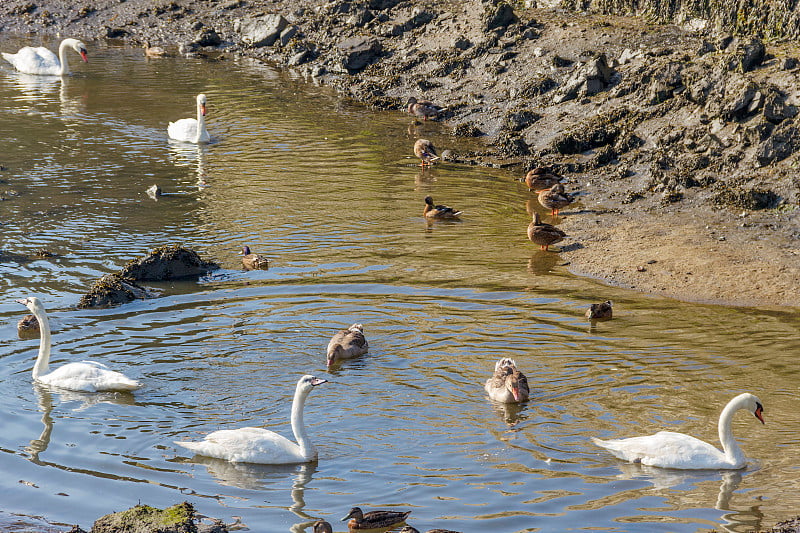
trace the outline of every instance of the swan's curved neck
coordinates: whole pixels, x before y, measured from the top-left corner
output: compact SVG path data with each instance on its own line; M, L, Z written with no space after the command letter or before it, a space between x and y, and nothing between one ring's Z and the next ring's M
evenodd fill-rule
M60 75L66 75L70 73L68 61L68 55L67 51L70 46L70 41L66 39L61 42L59 49L60 71Z
M33 313L36 317L39 323L40 331L40 346L38 356L32 372L32 376L35 381L38 377L49 372L49 362L51 350L51 336L47 314L42 311L33 310Z
M308 393L298 389L295 393L292 406L291 417L291 424L293 432L304 458L311 459L316 456L316 451L307 434L304 424L303 416L304 406Z
M199 143L202 138L203 133L205 130L205 116L202 112L201 106L198 103L197 108L197 130L196 134L195 143Z
M721 414L718 425L718 429L719 437L726 459L732 463L737 465L746 463L746 457L733 436L731 425L734 414L740 409L744 407L737 397L726 405Z

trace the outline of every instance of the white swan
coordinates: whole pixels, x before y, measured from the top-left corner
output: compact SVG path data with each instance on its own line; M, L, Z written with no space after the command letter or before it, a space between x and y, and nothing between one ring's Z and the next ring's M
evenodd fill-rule
M198 442L174 441L179 445L194 451L198 454L230 461L263 464L290 464L310 462L317 458L317 451L311 442L306 432L303 421L303 410L306 399L312 388L328 381L306 374L297 383L291 411L291 425L297 443L271 431L262 428L248 427L232 430L218 430L207 435L204 440Z
M140 383L112 370L100 363L92 361L75 362L66 364L49 373L49 363L51 347L51 337L48 318L44 308L39 299L33 296L16 301L27 307L36 317L40 325L40 346L38 356L32 372L33 379L37 382L69 390L89 392L110 391L130 391L142 387Z
M206 107L207 99L205 94L200 94L196 96L197 108L197 119L192 118L182 119L175 122L170 122L168 126L168 134L170 138L180 141L195 143L207 143L211 139L206 129L205 123Z
M67 49L71 48L79 54L84 62L88 62L86 46L80 41L69 37L62 41L59 47L59 54L58 58L52 51L44 47L24 47L15 54L2 53L2 56L20 72L37 75L53 75L58 76L70 74L67 53Z
M732 434L731 421L736 411L743 409L750 411L763 423L763 408L759 398L749 393L744 393L735 397L726 405L721 414L718 425L719 438L722 445L723 452L710 444L688 435L674 432L662 431L650 436L646 436L604 441L593 437L593 443L607 449L618 458L637 463L665 468L684 469L739 469L745 467L747 459Z

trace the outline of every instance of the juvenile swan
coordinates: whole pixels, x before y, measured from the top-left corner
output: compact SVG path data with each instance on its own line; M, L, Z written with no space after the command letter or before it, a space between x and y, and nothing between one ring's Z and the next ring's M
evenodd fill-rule
M195 143L208 143L210 140L210 136L206 129L205 121L207 98L205 94L200 94L196 96L197 108L197 119L189 118L181 119L175 122L170 122L168 126L168 134L170 138L180 141Z
M369 348L368 343L363 333L363 326L360 324L354 324L345 330L341 330L332 336L327 347L327 366L330 366L344 359L356 357L367 353Z
M719 450L710 444L685 434L667 431L661 431L653 435L605 441L592 437L594 443L609 450L614 456L627 461L664 468L685 469L740 469L746 465L746 457L732 435L731 422L735 412L741 409L748 410L763 423L763 408L759 399L751 393L744 393L735 397L726 405L721 414L718 425L719 437L723 450Z
M278 434L262 428L248 427L232 430L218 430L207 435L202 442L175 441L175 443L202 455L230 461L261 464L290 464L310 462L317 458L317 451L311 442L306 432L303 421L303 410L306 398L313 388L327 381L310 375L304 375L297 383L291 411L291 425L297 444Z
M59 45L59 57L45 47L23 47L16 54L2 53L3 57L19 71L27 74L40 75L52 75L57 76L70 74L67 53L67 49L72 49L79 54L84 62L88 62L86 46L81 41L71 38L66 38Z
M16 301L27 307L38 320L40 328L40 346L38 356L32 372L32 377L36 382L71 390L88 392L111 391L130 391L139 388L141 384L118 372L110 370L103 364L92 361L75 362L66 364L49 373L49 363L51 348L51 337L48 318L45 310L39 299L34 296Z

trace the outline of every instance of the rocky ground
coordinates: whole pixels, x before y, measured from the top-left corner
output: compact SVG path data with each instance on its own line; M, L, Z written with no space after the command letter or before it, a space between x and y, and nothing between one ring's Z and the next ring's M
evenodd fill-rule
M795 173L800 159L800 67L800 48L793 43L764 43L756 38L693 32L673 26L651 25L640 19L572 13L554 8L535 9L493 0L428 1L368 0L5 0L0 7L0 26L5 32L61 34L85 39L112 38L164 46L174 52L242 54L286 66L367 105L403 112L408 97L426 98L448 108L439 118L454 135L436 142L452 149L451 163L513 167L521 177L528 168L548 164L568 178L568 189L580 195L557 222L571 237L562 243L562 257L575 272L624 286L687 300L765 307L796 306L800 285L800 177Z

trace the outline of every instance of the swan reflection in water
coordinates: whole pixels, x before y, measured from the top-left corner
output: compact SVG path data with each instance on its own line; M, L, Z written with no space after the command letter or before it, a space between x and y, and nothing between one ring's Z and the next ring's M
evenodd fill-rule
M763 515L757 505L739 509L731 508L731 501L736 490L741 485L743 470L684 470L660 468L636 463L618 463L621 472L616 478L626 480L643 480L651 483L654 489L663 490L683 485L687 486L686 492L672 493L684 499L691 497L696 507L703 507L707 492L698 490L690 496L692 488L699 489L702 482L713 482L720 481L719 489L714 508L725 512L719 517L726 522L718 524L720 529L732 533L741 533L761 530Z
M70 79L54 76L42 76L26 74L17 71L5 73L11 81L11 85L19 91L20 95L16 100L22 102L26 102L31 104L55 102L58 96L59 110L62 117L80 114L84 108L81 97L70 97L68 91Z
M306 487L317 470L316 463L308 463L289 465L273 465L246 463L237 463L200 455L196 455L186 462L204 465L211 476L221 484L247 490L262 491L266 489L273 488L291 475L295 474L291 487L290 495L292 503L286 508L302 520L289 529L294 533L302 533L319 519L311 516L304 511L306 505L304 495Z
M29 455L29 460L37 464L42 464L39 457L49 446L54 423L51 413L54 407L53 394L58 394L61 403L70 402L80 402L79 406L72 411L78 412L98 403L111 403L123 405L135 405L135 397L129 392L115 392L87 393L54 388L38 383L33 383L33 388L39 409L42 413L41 421L43 425L43 429L39 437L30 441L29 445L24 448Z
M195 186L200 190L208 187L206 169L206 157L208 148L208 144L193 144L169 139L169 153L172 163L176 166L193 168L195 176Z

